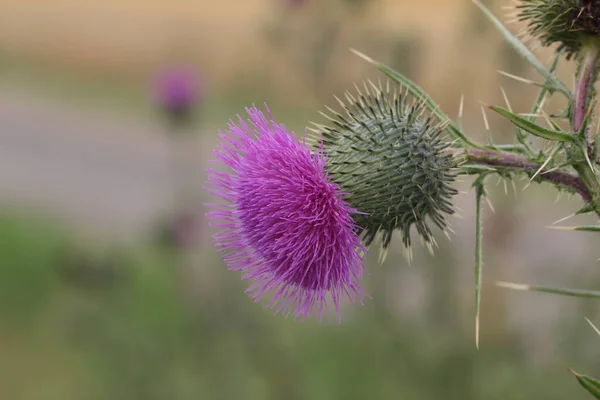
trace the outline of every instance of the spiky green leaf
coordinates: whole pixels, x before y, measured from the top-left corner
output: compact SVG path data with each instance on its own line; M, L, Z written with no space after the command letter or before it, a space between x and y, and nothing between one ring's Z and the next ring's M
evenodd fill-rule
M535 285L520 284L507 282L497 282L497 285L501 287L515 290L526 291L538 292L562 295L567 296L585 298L600 298L600 291L586 290L579 289L561 288L551 287L547 286Z
M564 132L545 128L534 123L527 119L513 113L499 106L489 106L489 108L506 118L516 126L528 132L532 135L553 141L568 142L575 142L575 136Z
M585 231L583 232L600 232L600 226L598 225L585 225L581 226L568 226L552 227L553 229L562 230Z
M569 370L575 377L581 386L593 396L597 399L600 399L600 380L584 375L578 373L570 369Z

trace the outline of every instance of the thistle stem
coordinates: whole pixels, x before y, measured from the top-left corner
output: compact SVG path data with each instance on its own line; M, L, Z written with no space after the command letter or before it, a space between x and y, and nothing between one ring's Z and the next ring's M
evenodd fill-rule
M581 162L572 165L579 175L580 180L585 186L592 199L588 201L598 213L600 206L599 198L600 190L600 184L592 165L587 165L593 154L593 139L589 137L589 130L588 126L584 126L595 92L594 86L598 71L598 61L600 48L595 42L583 47L581 55L581 63L576 78L576 82L571 119L573 134L580 135L584 141L581 149L588 162Z
M598 47L594 45L587 48L584 54L581 64L576 83L573 110L573 125L574 133L579 132L585 119L589 106L588 101L590 97L590 90L593 90L594 76L598 67L598 63L599 51ZM586 137L586 142L588 141L587 132L584 132Z
M528 174L532 175L540 169L541 165L530 161L515 154L488 150L474 149L465 149L463 155L469 163L519 170ZM570 188L576 192L588 203L593 202L593 198L583 181L575 174L558 170L553 171L543 168L535 179L537 179Z

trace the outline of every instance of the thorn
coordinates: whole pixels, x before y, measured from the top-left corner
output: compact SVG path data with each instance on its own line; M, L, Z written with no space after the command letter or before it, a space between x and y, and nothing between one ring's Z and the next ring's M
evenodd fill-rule
M561 166L556 166L556 167L546 170L540 173L542 175L555 171L561 168L559 167Z
M553 204L557 204L562 198L562 192L559 191L557 194L557 195L553 203Z
M381 95L383 90L382 87L381 82L380 80L379 87L377 86L369 79L368 82L371 87L375 92L375 94L380 95ZM388 93L389 91L389 86L388 87ZM388 85L389 85L389 81L388 80Z
M495 215L495 210L491 202L491 201L488 196L485 196L486 201L489 207L493 214L494 213Z
M482 105L481 110L484 121L484 125L487 132L488 131L489 133L490 127L489 129L489 124L487 118L484 107Z
M503 87L501 85L501 88L500 88L503 95L503 97L509 111L513 113L511 105L509 101L506 93Z
M531 290L531 285L513 283L509 282L497 281L496 286L504 288L512 289L514 290L527 291Z
M323 112L319 111L319 114L331 121L334 122L336 121L335 118L334 118ZM326 106L327 109L333 112L334 112L333 110Z
M354 86L356 90L359 95L359 97L362 97L363 95L361 91L360 90L360 89L356 83L354 83Z
M376 64L375 60L374 60L363 53L353 48L350 48L351 53L352 52L366 61L372 64Z
M546 112L540 108L539 110L542 115L546 121L546 122L550 128L551 129L555 129L555 128L552 123L550 119L550 118Z
M475 337L476 347L479 351L479 343L480 325L480 321L479 314L477 314L475 318Z
M486 108L491 108L494 106L490 104L480 100L476 100L476 102L480 104L482 106Z
M334 97L336 101L341 105L339 106L345 107L345 106L344 102L340 99L339 98L337 95L332 96Z
M381 264L383 264L385 261L387 257L388 253L388 249L381 248L378 259L378 263Z
M587 150L582 151L584 152L585 157L588 164L588 165L593 173L596 174L595 168L589 157Z
M559 146L558 145L555 149L557 150L553 150L548 157L540 167L534 174L530 179L530 181L533 181L536 176L540 173L553 158L555 154L556 151L558 150Z
M559 223L563 222L575 216L577 214L571 214L552 223L551 225L555 225Z
M498 70L499 73L505 76L524 83L536 85L538 83L532 80L527 79L522 77L517 76L504 71Z
M412 248L410 247L406 247L406 245L403 249L404 256L409 263L411 263L413 258L412 252Z
M434 248L432 244L433 243L427 242L426 241L426 245L425 243L427 249L428 249L429 254L432 256L434 255Z
M482 105L481 110L484 122L485 129L487 137L487 140L490 145L493 143L492 136L490 129L489 123L486 115L484 107Z
M588 322L598 335L600 335L600 330L586 317L585 316L585 320Z

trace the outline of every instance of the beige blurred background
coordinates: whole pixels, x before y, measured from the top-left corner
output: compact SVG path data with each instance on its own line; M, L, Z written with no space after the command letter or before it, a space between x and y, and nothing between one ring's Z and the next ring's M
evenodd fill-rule
M0 38L4 52L59 68L72 69L82 73L139 77L150 74L159 66L174 59L197 65L210 78L211 86L219 91L234 89L249 76L268 80L269 89L273 89L292 102L305 100L313 94L302 78L307 56L302 50L309 49L328 26L338 26L326 74L328 89L341 90L350 82L361 80L370 69L349 52L348 48L353 47L385 59L392 59L394 47L404 45L412 50L406 55L415 70L413 74L419 81L429 83L433 94L472 92L477 89L484 94L495 69L500 68L505 54L497 51L500 41L499 36L492 32L468 0L407 2L391 0L378 0L369 5L348 7L332 2L315 1L291 11L277 1L253 0L238 2L231 0L214 3L185 1L158 1L128 2L58 0L50 3L37 1L2 2ZM265 39L269 33L282 42L278 47ZM461 79L468 77L474 84L461 88ZM402 62L403 54L396 54L396 62ZM466 51L474 46L478 51Z
M372 296L363 307L345 308L343 324L292 321L275 315L247 299L237 273L228 272L213 247L203 204L212 200L204 190L205 172L219 130L246 106L267 102L277 118L299 133L338 95L367 79L382 80L384 76L348 50L353 47L399 70L424 87L449 115L456 116L461 96L465 98L464 130L476 140L486 141L480 102L503 104L502 86L514 110L526 113L536 95L534 88L499 75L498 70L533 79L540 79L501 38L470 0L441 1L359 0L215 0L112 0L0 1L0 247L0 399L502 399L586 397L564 369L565 365L594 375L600 342L583 318L599 319L595 302L510 292L494 288L494 281L503 280L594 289L598 282L598 252L594 235L551 230L545 227L579 209L580 199L556 196L553 187L515 183L490 181L490 197L496 211L485 208L485 265L480 351L474 349L473 295L474 199L468 179L461 180L452 242L439 235L440 249L433 258L417 243L413 265L406 264L398 241L384 265L375 264L376 254L368 257L369 274L364 284ZM164 70L183 65L203 84L190 121L176 129L169 125L155 99L155 80ZM488 114L495 141L512 144L514 134L502 119ZM508 0L486 2L504 21L512 18ZM570 87L573 65L563 62L558 73ZM553 52L530 43L543 62L549 65ZM564 224L591 223L595 220L575 217ZM548 112L565 106L559 101L549 101ZM511 22L510 29L518 33L524 26Z

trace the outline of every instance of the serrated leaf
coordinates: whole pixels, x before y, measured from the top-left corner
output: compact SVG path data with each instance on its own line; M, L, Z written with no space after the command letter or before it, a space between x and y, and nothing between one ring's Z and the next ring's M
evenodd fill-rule
M594 378L584 375L582 375L570 369L569 370L575 377L581 386L585 389L593 396L597 399L600 399L600 381Z
M571 99L571 94L566 85L547 69L544 66L526 46L507 29L501 21L497 19L495 15L484 5L478 0L472 0L484 13L514 50L539 72L544 77L548 83L548 89L552 91L558 91L565 95L569 99Z
M540 126L527 119L513 113L499 106L489 106L489 108L506 118L516 126L526 131L535 136L553 141L568 142L575 142L575 136L569 134L564 132L548 129Z
M354 53L376 67L393 81L404 87L416 98L420 101L443 123L448 123L447 128L452 136L462 142L472 147L478 148L482 147L473 142L465 136L462 132L445 113L443 113L439 107L427 93L414 82L402 74L392 69L386 65L371 58L355 49L350 49Z
M574 297L589 298L600 298L600 291L586 290L581 289L559 288L546 286L521 284L506 282L496 282L497 286L510 289L524 291L540 292Z

